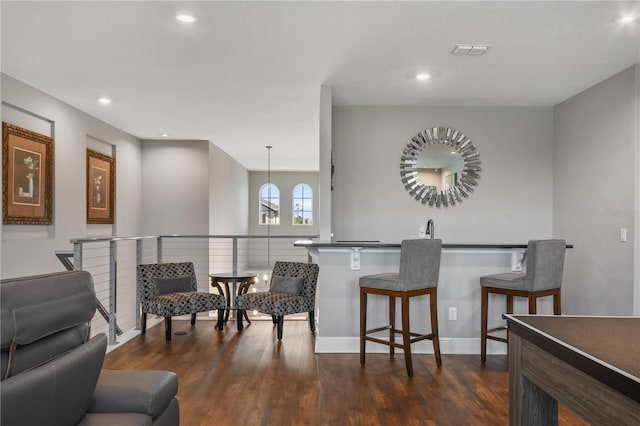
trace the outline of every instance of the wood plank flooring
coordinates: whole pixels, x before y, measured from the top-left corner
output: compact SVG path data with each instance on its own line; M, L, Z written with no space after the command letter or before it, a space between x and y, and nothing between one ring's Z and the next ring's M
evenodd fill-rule
M181 426L231 425L508 425L508 370L506 356L489 356L486 366L482 367L478 355L442 355L442 369L436 367L433 355L414 354L414 379L407 378L402 352L398 349L393 359L386 354L367 354L367 365L361 368L358 354L314 354L314 335L310 332L307 321L285 321L283 341L277 344L274 325L269 321L254 321L241 332L237 332L234 322L230 321L222 334L214 330L215 321L198 321L194 329L187 321L174 321L172 342L165 342L163 324L147 330L147 334L133 339L107 355L103 368L120 369L151 369L176 371L178 378ZM561 405L559 424L564 425L588 425Z

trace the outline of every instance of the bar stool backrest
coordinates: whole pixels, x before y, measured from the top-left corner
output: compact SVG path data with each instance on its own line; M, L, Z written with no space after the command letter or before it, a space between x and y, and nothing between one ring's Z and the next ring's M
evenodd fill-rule
M543 290L560 288L562 283L564 260L566 248L566 241L562 239L550 239L548 240L531 240L528 242L526 271L526 285L528 290Z
M413 239L411 240L402 240L401 245L400 265L398 282L399 286L399 290L406 291L436 287L438 284L441 254L442 240L438 239Z

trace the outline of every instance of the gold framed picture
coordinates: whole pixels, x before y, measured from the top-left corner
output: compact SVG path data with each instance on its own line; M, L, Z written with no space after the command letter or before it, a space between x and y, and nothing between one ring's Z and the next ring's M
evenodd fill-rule
M50 137L7 123L3 122L3 147L2 151L3 177L2 191L3 199L3 224L11 224L48 225L52 223L54 160L54 140Z
M86 171L87 187L86 205L87 221L88 224L114 224L115 190L115 158L106 155L89 149L87 149L87 167Z

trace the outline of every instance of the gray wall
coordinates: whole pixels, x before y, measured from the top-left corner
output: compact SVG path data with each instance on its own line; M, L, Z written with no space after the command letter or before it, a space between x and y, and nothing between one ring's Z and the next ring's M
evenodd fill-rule
M138 139L19 81L2 73L2 120L55 138L54 208L52 225L2 225L1 277L4 278L65 270L53 253L57 250L71 250L70 239L88 236L134 235L140 233L142 220L141 197L142 180L140 167L141 155L141 144ZM86 147L96 149L99 145L116 157L116 197L114 225L87 225L86 218Z
M209 172L210 176L209 211L209 234L248 234L248 209L247 200L249 189L249 172L235 160L212 143L209 148Z
M634 226L634 197L640 197L637 193L634 152L636 146L638 113L636 109L637 77L636 65L555 106L554 198L553 221L554 234L566 238L575 244L573 255L567 258L563 291L563 312L577 314L610 315L631 315L633 310ZM620 228L627 228L627 242L620 242Z
M223 151L208 141L162 140L143 141L143 212L145 219L142 232L147 235L168 234L247 234L247 213L248 171Z
M335 240L375 240L397 242L404 238L418 237L418 228L430 218L435 221L436 236L447 242L474 243L525 242L529 239L551 237L552 227L553 107L333 107L332 149L335 166L332 202L332 226ZM400 178L400 157L407 142L421 130L435 126L447 126L460 130L470 137L478 149L482 163L481 176L477 190L461 204L446 208L427 207L415 201L405 190Z
M143 195L142 199L144 223L142 229L143 235L174 234L208 234L209 230L209 149L210 143L206 141L184 141L143 141L143 157L142 161L143 181Z

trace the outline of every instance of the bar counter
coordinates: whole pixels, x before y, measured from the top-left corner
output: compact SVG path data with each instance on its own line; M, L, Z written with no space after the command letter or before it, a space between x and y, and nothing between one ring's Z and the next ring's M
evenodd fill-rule
M359 276L399 271L400 243L369 241L364 240L338 241L298 240L293 246L307 248L310 259L320 267L316 300L317 312L316 353L357 353L359 349ZM438 317L441 353L476 354L480 352L480 297L479 276L516 271L521 271L521 264L527 243L448 243L443 240L443 246L438 289ZM425 296L410 301L412 329L418 332L429 332L428 307L429 298ZM371 327L382 326L388 323L388 301L384 298L370 297L368 316ZM504 303L490 303L489 319L498 323L504 311ZM411 351L417 353L432 353L433 349L431 342L417 342ZM497 342L489 342L488 353L506 353L506 346ZM551 299L540 299L538 310L541 313L552 313ZM514 312L527 312L526 301L515 297ZM379 345L367 345L367 351L385 352L386 348ZM567 248L574 247L568 243Z

